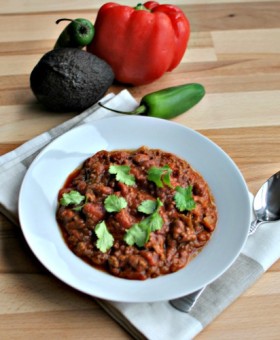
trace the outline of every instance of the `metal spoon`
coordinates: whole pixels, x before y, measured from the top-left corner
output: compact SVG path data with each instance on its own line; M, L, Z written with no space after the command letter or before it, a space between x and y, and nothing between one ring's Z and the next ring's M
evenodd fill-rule
M254 199L253 206L256 217L256 219L252 222L250 226L249 235L253 234L257 229L260 225L266 222L270 222L280 220L280 171L278 171L265 182L259 190L256 195Z
M253 206L256 218L251 224L249 231L249 235L252 235L257 229L260 225L266 222L271 222L275 221L280 220L280 171L271 176L261 187L257 193L255 197L253 202ZM192 308L206 287L205 287L193 293L183 297L173 300L169 301L172 306L181 311L188 313Z

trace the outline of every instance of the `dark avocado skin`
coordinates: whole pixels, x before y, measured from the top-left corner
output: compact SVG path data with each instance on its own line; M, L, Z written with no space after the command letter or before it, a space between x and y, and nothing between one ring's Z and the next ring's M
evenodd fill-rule
M30 85L33 92L37 99L51 111L64 112L69 112L76 111L81 112L95 103L104 95L113 82L114 78L114 74L112 68L104 61L92 54L83 50L72 48L60 48L51 51L45 54L34 68L30 76Z

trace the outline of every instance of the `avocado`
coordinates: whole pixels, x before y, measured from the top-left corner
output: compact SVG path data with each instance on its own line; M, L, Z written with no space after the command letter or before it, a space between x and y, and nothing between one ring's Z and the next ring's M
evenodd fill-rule
M63 112L76 111L80 112L97 102L106 92L113 82L114 78L114 74L112 69L106 62L94 55L86 51L74 48L61 48L52 50L45 54L31 72L30 79L30 86L36 98L51 111Z

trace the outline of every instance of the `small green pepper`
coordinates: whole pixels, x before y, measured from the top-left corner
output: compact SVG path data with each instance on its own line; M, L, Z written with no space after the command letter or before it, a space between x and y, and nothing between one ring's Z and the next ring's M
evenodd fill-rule
M91 42L94 36L94 27L90 21L82 18L72 19L63 18L56 21L56 25L62 21L71 21L62 32L59 37L54 47L54 49L63 47L67 47L82 48L87 45Z
M112 109L109 108L100 103L99 105L111 111L131 115L140 115L138 114L154 117L166 119L171 119L185 112L190 109L194 106L204 97L205 93L205 89L201 84L195 83L191 83L172 87L164 89L145 95L140 102L140 105L133 111L129 112L125 112Z

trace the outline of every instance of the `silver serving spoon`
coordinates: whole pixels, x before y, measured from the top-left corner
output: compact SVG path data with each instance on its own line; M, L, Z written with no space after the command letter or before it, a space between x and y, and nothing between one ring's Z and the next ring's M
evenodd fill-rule
M256 218L250 225L249 234L250 235L254 233L260 225L266 222L271 222L275 221L280 220L280 171L271 176L261 187L257 193L254 199L253 203L253 207ZM169 301L172 306L181 311L188 313L192 308L206 287L205 287L193 293L183 297L173 300Z
M259 190L256 195L254 199L253 206L256 218L250 225L249 235L253 234L257 229L260 225L266 222L270 222L280 220L280 171L278 171L265 182Z

